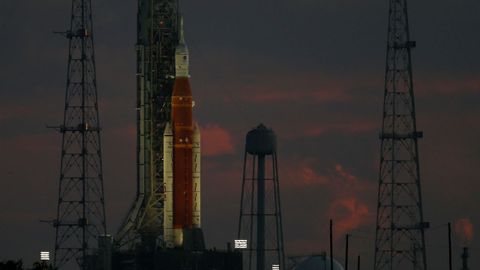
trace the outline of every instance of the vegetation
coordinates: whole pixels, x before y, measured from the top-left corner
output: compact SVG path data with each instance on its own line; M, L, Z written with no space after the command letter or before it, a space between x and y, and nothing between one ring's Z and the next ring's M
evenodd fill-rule
M22 260L15 261L13 260L10 260L6 261L1 261L0 264L0 270L55 270L57 269L50 265L44 262L35 262L32 267L33 268L24 268Z

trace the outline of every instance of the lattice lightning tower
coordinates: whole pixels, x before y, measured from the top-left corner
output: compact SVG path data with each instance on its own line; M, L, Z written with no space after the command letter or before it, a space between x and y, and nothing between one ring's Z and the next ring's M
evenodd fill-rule
M94 50L91 0L72 0L71 28L66 32L66 36L69 40L69 51L64 118L63 125L59 128L63 136L62 142L61 165L57 217L54 223L56 230L55 255L54 264L61 269L70 269L78 266L82 269L87 269L97 247L97 237L106 233L103 178L100 135Z
M407 7L407 0L390 0L385 83L383 121L381 136L381 155L379 180L375 257L375 270L405 270L409 269L420 270L427 270L424 231L428 226L424 221L423 215L418 150L418 139L422 138L423 134L417 130L415 114L414 92L412 78L411 51L415 46L415 42L410 40Z

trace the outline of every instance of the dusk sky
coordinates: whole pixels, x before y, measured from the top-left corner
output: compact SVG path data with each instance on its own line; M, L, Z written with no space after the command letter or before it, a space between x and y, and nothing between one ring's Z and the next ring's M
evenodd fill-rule
M373 259L380 142L378 138L381 122L387 27L388 0L318 0L180 0L185 20L186 39L191 53L191 84L196 104L194 114L202 130L202 187L203 227L208 247L223 247L236 236L245 134L261 122L272 128L278 134L281 191L287 255L308 254L328 250L328 220L333 217L335 224L335 254L343 262L344 250L343 237L347 232L352 234L351 255L361 254L365 269L373 267ZM432 224L427 233L427 255L430 269L447 269L447 222L454 223L454 268L460 268L460 246L471 246L471 269L480 269L480 235L476 235L480 222L480 49L480 2L472 0L409 1L411 37L418 42L412 56L417 110L417 127L425 133L419 145L425 219ZM0 0L0 260L24 258L28 264L37 259L39 250L53 250L54 229L38 220L55 219L59 175L61 136L45 126L61 124L63 114L68 40L51 32L66 30L69 24L70 0ZM136 186L135 135L135 79L136 1L93 0L98 87L100 104L108 231L114 235L133 200Z

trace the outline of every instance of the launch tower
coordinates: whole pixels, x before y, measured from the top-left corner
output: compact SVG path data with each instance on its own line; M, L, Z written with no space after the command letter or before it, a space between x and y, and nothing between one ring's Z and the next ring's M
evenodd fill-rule
M164 174L164 133L167 123L171 121L171 99L175 75L175 51L179 41L179 30L178 0L138 0L137 27L137 42L136 46L137 56L137 189L136 198L121 228L116 237L117 246L122 249L133 250L139 247L152 251L155 247L165 246L164 231L165 203L166 196Z
M71 28L65 33L69 43L69 51L64 118L64 122L59 129L63 136L62 142L61 163L57 217L54 223L56 231L54 265L60 269L70 269L76 265L83 269L90 269L91 259L95 254L97 247L97 238L106 234L106 229L100 131L100 125L98 111L97 90L92 20L92 9L90 0L72 0Z
M407 8L407 0L390 0L384 98L383 122L380 136L381 142L381 154L379 178L378 200L374 270L404 270L408 269L421 270L427 270L424 230L428 227L428 223L424 222L420 176L418 146L418 139L422 138L423 132L417 131L412 73L411 50L417 45L410 38Z

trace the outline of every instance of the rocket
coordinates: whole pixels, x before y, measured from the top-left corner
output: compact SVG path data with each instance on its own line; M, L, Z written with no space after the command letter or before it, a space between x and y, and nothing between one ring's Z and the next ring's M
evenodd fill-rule
M199 127L193 120L193 112L194 103L191 90L189 77L189 52L185 42L183 27L183 20L181 20L179 44L176 48L175 57L175 78L171 102L171 122L167 124L164 133L164 181L165 185L164 226L164 240L168 248L180 247L184 246L184 233L200 228L201 224L200 201L200 140L201 140Z

